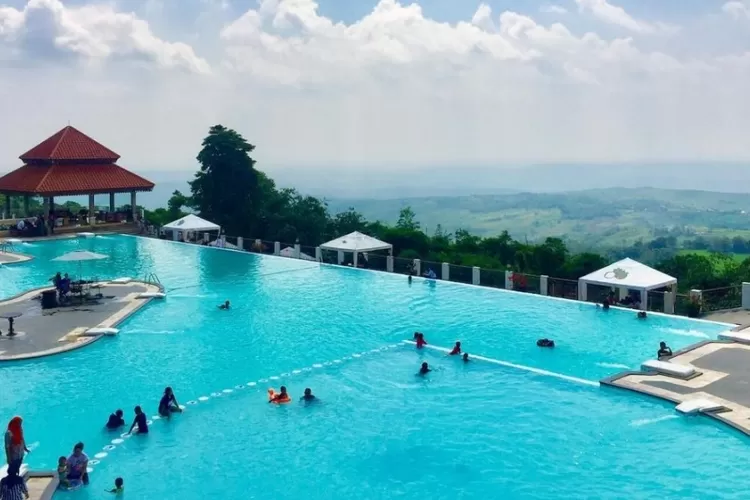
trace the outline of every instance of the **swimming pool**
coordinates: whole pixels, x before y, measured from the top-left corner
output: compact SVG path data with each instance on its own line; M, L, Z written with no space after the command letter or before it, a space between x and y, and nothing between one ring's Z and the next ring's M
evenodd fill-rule
M740 464L747 455L745 438L702 418L677 418L671 405L634 395L477 362L466 366L433 351L417 352L400 342L419 328L431 344L448 346L460 338L466 351L593 381L652 357L661 339L678 348L727 329L723 325L655 315L639 322L630 311L599 311L589 305L448 283L408 285L404 277L126 236L37 243L22 249L37 258L32 262L0 269L0 298L40 285L59 269L51 258L80 247L112 256L109 260L84 265L87 272L105 279L156 272L168 291L168 300L151 304L121 326L121 335L65 355L1 365L0 412L7 420L16 412L24 417L28 440L35 448L28 460L33 467L48 468L78 440L85 441L88 454L107 453L94 468L91 487L70 496L97 498L117 475L124 476L128 493L137 497L201 498L218 491L230 498L382 498L503 496L509 498L607 497L629 498L653 495L699 497L709 494L731 497L750 481ZM182 403L208 397L169 422L156 421L149 437L122 438L100 430L108 414L119 406L129 415L139 403L153 416L163 386L172 385ZM273 407L265 402L265 388L284 382L296 396L308 385L324 400L322 405ZM422 357L438 368L426 381L414 377ZM535 348L539 337L554 338L559 346L552 351ZM230 298L233 311L217 311L216 304ZM115 439L114 449L101 451Z

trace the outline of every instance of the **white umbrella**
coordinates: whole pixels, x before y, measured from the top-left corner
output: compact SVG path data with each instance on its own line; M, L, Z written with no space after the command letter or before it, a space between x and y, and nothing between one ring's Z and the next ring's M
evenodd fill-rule
M95 260L101 260L109 257L106 255L100 254L88 251L79 250L67 253L61 256L52 259L52 261L63 262L79 262Z
M67 253L53 259L51 261L60 262L79 262L79 275L82 279L81 267L83 262L88 261L107 259L107 255L81 250L80 250Z

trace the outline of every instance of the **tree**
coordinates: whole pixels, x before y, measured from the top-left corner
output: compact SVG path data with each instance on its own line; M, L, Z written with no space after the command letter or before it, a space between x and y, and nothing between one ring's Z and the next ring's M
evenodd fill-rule
M254 168L255 162L249 155L256 148L249 143L238 133L221 125L212 126L208 135L203 141L202 148L197 157L200 167L194 180L190 182L192 206L204 217L220 225L228 234L245 235L257 234L256 229L258 225L261 205L258 173Z
M170 216L175 220L181 218L186 214L182 210L183 207L190 204L190 199L179 191L180 190L175 190L170 198L167 203L167 210Z
M416 215L410 206L406 206L400 210L399 217L397 222L396 227L400 229L412 231L418 231L420 228L420 223L416 219Z

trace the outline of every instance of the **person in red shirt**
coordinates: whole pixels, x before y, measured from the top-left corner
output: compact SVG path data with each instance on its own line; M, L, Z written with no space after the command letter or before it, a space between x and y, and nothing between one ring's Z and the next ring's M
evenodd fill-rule
M461 342L459 341L457 341L454 346L452 350L450 351L449 355L460 355L461 353Z
M415 332L414 336L416 344L416 347L421 349L424 345L428 345L424 338L424 334L419 332Z

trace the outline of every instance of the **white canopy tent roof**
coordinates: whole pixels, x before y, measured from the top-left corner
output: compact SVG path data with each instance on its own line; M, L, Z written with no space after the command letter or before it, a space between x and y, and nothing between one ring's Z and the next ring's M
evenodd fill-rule
M350 252L365 252L383 250L392 250L392 245L362 233L356 231L349 234L330 241L320 246L321 249L328 250Z
M641 307L646 310L647 305L647 291L677 284L677 279L653 268L629 258L625 258L587 275L579 279L579 296L580 300L586 300L587 290L587 285L592 284L609 287L614 287L624 291L631 289L642 291L642 298Z
M294 247L289 246L279 251L279 255L284 257L295 258L295 251ZM300 252L298 258L303 260L312 261L316 261L315 257L313 257L305 253Z
M218 231L221 229L219 225L206 220L199 217L194 214L189 214L177 220L165 225L162 229L175 231L196 232Z
M357 267L358 261L358 254L372 251L387 250L392 254L392 245L357 231L355 231L347 235L339 237L320 246L321 250L328 250L342 252L352 252L354 266ZM341 254L339 254L339 264L341 264Z

